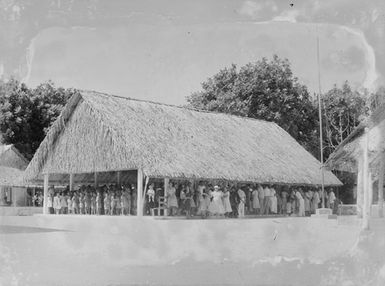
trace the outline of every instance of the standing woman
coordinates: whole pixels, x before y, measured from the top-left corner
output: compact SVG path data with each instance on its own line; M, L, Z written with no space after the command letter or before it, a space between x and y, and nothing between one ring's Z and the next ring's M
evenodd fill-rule
M167 196L167 204L168 208L170 211L170 216L174 216L176 213L178 207L178 203L176 195L176 190L173 183L170 183L170 185L167 189L166 198Z
M198 208L197 215L199 215L203 218L206 218L208 214L208 209L210 202L210 197L206 192L205 188L204 187L200 189L199 188L198 200L198 204L199 204Z
M110 215L115 215L116 207L115 193L113 191L110 197Z
M97 215L101 215L102 211L102 199L100 189L97 192L96 199L96 203Z
M61 213L62 214L67 214L68 211L67 206L67 197L63 192L60 196Z
M91 215L96 215L96 196L94 192L92 192L91 195Z
M300 189L296 191L295 195L297 199L299 205L298 216L302 216L301 217L305 216L305 203L302 195L300 191L302 190Z
M315 191L314 191L312 199L312 213L314 213L315 214L317 209L319 208L320 198L319 191L317 190Z
M259 214L260 209L259 194L258 190L260 186L259 184L252 192L252 204L253 210L255 214Z
M219 190L219 186L214 186L214 190L211 194L212 199L210 204L209 209L210 214L214 216L219 216L217 217L224 215L224 207L222 201L222 197L223 193Z
M104 214L106 215L110 215L110 205L111 203L110 198L108 192L105 192L104 195L103 205L104 207Z
M224 190L222 198L223 202L224 208L225 217L229 217L232 212L232 209L230 201L230 193L227 187L225 187Z
M67 197L68 215L69 214L73 214L73 212L74 214L73 209L72 194L70 193Z
M242 188L239 188L238 193L239 200L238 209L238 216L239 218L243 218L245 215L245 205L246 195Z
M115 202L116 214L117 215L121 215L121 198L120 191L117 191L114 197Z
M72 198L73 210L74 214L79 214L79 197L77 192L75 192Z
M54 214L53 201L52 194L48 193L47 200L47 209L48 207L49 214Z
M282 199L281 208L281 213L285 215L286 215L287 211L288 194L288 193L286 189L286 187L282 190L281 195L281 201Z
M277 198L275 189L272 188L271 191L271 211L273 214L277 214Z
M310 216L311 209L310 206L310 198L309 191L307 190L305 190L304 197L305 212L305 216Z
M60 214L61 205L60 202L60 198L59 193L56 193L54 197L53 206L55 210L55 212L57 215Z

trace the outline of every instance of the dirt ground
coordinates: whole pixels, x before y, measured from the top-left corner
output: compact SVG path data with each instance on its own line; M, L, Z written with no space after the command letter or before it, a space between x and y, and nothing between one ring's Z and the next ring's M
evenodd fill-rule
M150 218L71 216L31 216L27 217L0 217L0 285L121 285L325 285L385 285L385 219L372 220L372 231L360 232L358 223L352 221L305 218L281 218L218 220L159 220Z

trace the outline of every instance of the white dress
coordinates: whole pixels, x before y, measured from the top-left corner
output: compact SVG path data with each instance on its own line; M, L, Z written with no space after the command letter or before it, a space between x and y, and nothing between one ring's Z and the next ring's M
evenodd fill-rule
M220 191L213 191L211 195L212 195L212 200L209 207L209 211L211 214L218 215L218 214L220 215L225 213L223 204L222 199L223 193Z
M295 195L299 203L299 211L298 216L305 216L305 205L304 200L300 192L298 190Z
M252 193L252 203L253 209L259 209L260 207L259 197L259 193L258 190L254 190Z
M224 192L223 194L222 201L223 199L224 211L226 213L231 213L232 211L231 205L230 202L230 193L228 192Z

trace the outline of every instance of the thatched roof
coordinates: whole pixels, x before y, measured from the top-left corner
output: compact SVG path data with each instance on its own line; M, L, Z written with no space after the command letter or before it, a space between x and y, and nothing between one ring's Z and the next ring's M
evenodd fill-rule
M26 168L29 162L13 145L4 145L0 144L0 166L4 166L18 169L23 170Z
M23 182L23 170L28 166L28 160L12 145L0 145L0 186L20 186L24 185Z
M0 186L24 186L23 179L23 171L16 168L12 168L3 166L0 166Z
M31 180L41 179L43 173L63 174L74 173L86 173L123 170L131 170L142 168L146 176L159 177L207 179L221 179L245 182L308 185L321 185L320 172L320 163L286 132L275 123L224 114L199 111L169 105L131 99L94 92L85 91L72 97L59 118L53 125L37 151L26 171L26 179ZM325 185L341 185L340 181L330 172L325 172Z
M325 164L328 169L333 169L351 172L357 172L357 160L361 153L361 145L365 129L367 129L369 133L369 145L368 147L371 164L374 166L378 164L378 154L384 150L385 138L385 105L383 105L378 108L349 135L337 148L329 157Z

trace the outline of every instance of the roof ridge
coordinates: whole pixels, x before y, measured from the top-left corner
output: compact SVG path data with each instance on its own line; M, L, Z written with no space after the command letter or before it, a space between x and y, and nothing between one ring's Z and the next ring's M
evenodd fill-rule
M126 97L118 95L110 94L103 92L96 91L92 90L79 90L81 94L84 93L92 94L101 95L109 97L114 97L126 100L128 100L147 103L158 105L160 105L177 108L186 110L198 112L211 114L222 115L232 117L240 118L246 120L252 120L266 123L279 126L276 122L272 121L267 121L267 120L250 117L233 114L215 111L197 109L192 107L182 106L159 102L154 101L135 98L130 97Z

